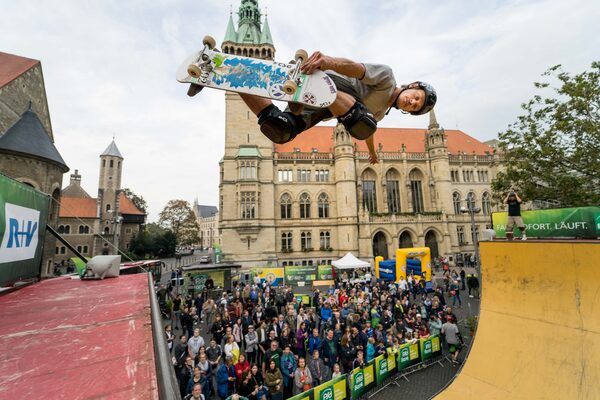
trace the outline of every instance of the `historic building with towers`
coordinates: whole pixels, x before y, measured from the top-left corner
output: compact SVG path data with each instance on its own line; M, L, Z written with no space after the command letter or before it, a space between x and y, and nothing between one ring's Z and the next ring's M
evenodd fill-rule
M313 127L286 144L274 144L261 133L256 118L236 93L225 93L226 114L224 155L220 163L220 184L219 225L224 259L247 266L315 265L328 263L351 251L358 257L369 259L378 255L393 259L396 248L429 246L433 256L447 256L453 263L474 252L473 239L491 223L492 197L490 183L502 166L502 159L492 147L459 130L445 130L440 126L433 111L427 129L379 128L374 139L380 163L370 165L366 144L351 137L341 125ZM242 0L236 30L231 15L222 47L224 52L273 59L275 50L266 18L261 19L257 0ZM481 208L471 226L471 216L463 211L469 205Z
M70 170L55 146L41 63L40 61L6 53L0 52L0 173L30 186L41 192L48 194L51 198L47 223L51 227L56 228L58 221L58 214L63 174ZM54 253L56 238L46 233L42 258L41 275L45 277L52 275L54 263Z
M97 198L91 197L81 186L81 176L76 169L71 175L69 185L63 189L58 227L58 232L83 255L87 257L104 254L117 254L117 249L128 250L131 240L138 232L141 225L145 223L146 214L137 208L133 202L123 193L121 186L124 159L113 140L100 156L98 192ZM64 245L57 245L55 251L57 261L62 262L74 256Z

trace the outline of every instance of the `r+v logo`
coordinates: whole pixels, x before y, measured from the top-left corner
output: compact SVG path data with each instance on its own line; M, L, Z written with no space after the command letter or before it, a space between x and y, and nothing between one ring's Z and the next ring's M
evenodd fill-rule
M9 234L7 243L6 248L13 248L13 246L17 248L22 247L29 247L36 232L38 228L38 222L29 220L30 221L21 220L21 226L19 226L19 221L14 218L9 218Z

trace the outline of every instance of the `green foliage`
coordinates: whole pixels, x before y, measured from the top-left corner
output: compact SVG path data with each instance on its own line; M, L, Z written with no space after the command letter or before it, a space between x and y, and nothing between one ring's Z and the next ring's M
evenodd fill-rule
M159 215L159 223L161 227L171 230L174 234L177 241L177 245L181 246L185 246L197 244L200 240L199 234L200 230L196 217L189 203L184 200L170 200L163 210Z
M155 223L151 223L145 226L144 226L132 240L130 244L130 251L135 255L137 259L149 259L169 257L175 254L177 244L175 235L172 231L165 229Z
M558 201L563 206L574 206L597 205L600 201L600 62L593 62L590 70L574 76L562 71L560 64L551 68L542 76L556 79L554 87L548 82L534 83L540 94L521 106L526 113L499 135L501 149L505 152L506 171L499 173L497 178L492 184L496 199L502 199L510 188L516 188L525 201L540 200Z
M121 190L135 205L140 211L142 211L147 214L147 207L148 209L147 203L143 197L136 194L130 189L129 188L125 188Z

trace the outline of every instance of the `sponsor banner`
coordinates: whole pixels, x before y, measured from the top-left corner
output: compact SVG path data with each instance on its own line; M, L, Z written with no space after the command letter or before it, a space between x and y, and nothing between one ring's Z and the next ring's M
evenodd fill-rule
M311 301L311 297L309 295L301 294L296 294L295 297L297 300L297 302L302 304L310 306Z
M43 247L50 197L24 184L0 174L0 286L13 283L18 280L36 277L40 274Z
M435 335L425 339L420 339L420 353L421 361L424 361L434 356L441 354L441 349L440 340L439 336Z
M288 399L291 400L311 400L312 398L313 391L312 389L310 390L297 395L290 398Z
M376 374L376 380L378 385L382 383L389 374L387 361L387 356L383 355L380 355L374 359Z
M335 379L329 381L314 388L313 391L313 400L342 400L346 399L346 375L343 375Z
M284 274L285 274L285 281L287 285L298 285L299 282L307 282L311 283L317 279L317 267L313 266L286 266Z
M317 268L317 280L322 281L330 281L334 279L331 265L319 265Z
M225 275L224 271L198 271L196 272L192 271L185 273L185 279L184 281L188 290L192 289L197 292L204 290L207 281L210 277L213 281L215 287L225 288Z
M408 343L401 346L399 350L397 362L399 371L401 370L420 362L419 353L419 343L418 342L414 343Z
M271 267L273 268L265 267L257 267L251 269L251 272L260 278L261 283L267 282L273 286L279 286L283 285L284 277L284 267Z
M565 237L592 238L600 237L600 207L580 207L578 208L568 208L522 211L521 213L523 221L526 227L527 236L532 237L546 238ZM506 227L508 216L508 212L496 212L492 214L492 220L495 232L497 237L506 237ZM520 237L522 232L515 226L513 230L516 237Z
M357 399L365 393L370 389L375 386L375 378L374 363L373 361L368 364L363 369L357 368L353 370L350 376L350 390L352 399Z

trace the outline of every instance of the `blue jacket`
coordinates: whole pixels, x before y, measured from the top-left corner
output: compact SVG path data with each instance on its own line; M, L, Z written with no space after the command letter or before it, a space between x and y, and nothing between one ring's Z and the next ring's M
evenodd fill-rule
M294 375L296 368L296 361L293 353L289 353L288 355L282 354L280 362L281 362L281 370L283 377L284 384L287 386L289 381L294 379Z
M375 346L371 343L370 342L367 346L366 351L366 361L368 362L372 360L375 356Z
M314 337L311 333L311 335L309 338L309 343L308 352L309 350L308 356L312 356L314 350L320 350L322 340L318 337Z
M321 317L323 321L329 321L332 317L332 312L331 308L330 308L325 307L321 308Z
M222 363L218 368L216 377L217 383L217 391L218 395L222 398L226 398L231 394L229 390L229 382L228 377L236 377L235 369L232 364L229 368L229 373L227 367L225 363Z

